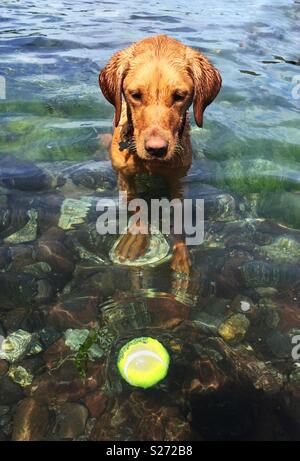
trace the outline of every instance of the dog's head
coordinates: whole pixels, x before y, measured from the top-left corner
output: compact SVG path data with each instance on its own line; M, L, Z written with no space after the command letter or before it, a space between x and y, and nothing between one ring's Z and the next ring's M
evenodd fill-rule
M122 97L124 97L127 107L127 116L133 131L133 136L137 153L141 158L149 160L168 160L173 156L179 143L185 122L186 111L193 104L195 121L201 128L203 124L203 114L206 108L216 97L220 90L222 81L218 70L199 52L182 44L178 41L162 35L148 38L134 44L128 48L115 54L100 74L99 81L101 89L105 97L115 108L115 127L119 124L122 108Z

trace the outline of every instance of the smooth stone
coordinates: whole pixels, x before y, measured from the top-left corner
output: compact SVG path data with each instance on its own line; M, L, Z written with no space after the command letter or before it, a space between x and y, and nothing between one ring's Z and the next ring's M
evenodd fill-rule
M33 246L31 245L27 245L21 244L23 245L18 245L10 247L9 249L11 257L11 265L10 270L18 272L18 271L22 271L23 267L24 267L33 263L34 262L33 255Z
M20 308L13 309L7 312L4 319L3 323L7 331L15 331L21 328L23 322L26 318L28 314L28 310L27 309L23 307L18 307Z
M92 328L96 326L97 322L97 318L98 296L88 293L83 292L76 294L76 293L65 296L59 299L58 303L56 304L50 309L48 323L60 332L71 328Z
M0 273L0 287L1 285L0 297L1 309L10 309L18 307L23 307L27 304L31 304L35 301L35 297L38 291L37 279L30 274L20 273Z
M276 288L270 287L257 287L255 291L259 294L261 298L267 297L268 298L275 297L278 295L278 291Z
M27 243L35 241L37 237L38 227L37 218L38 220L38 213L35 209L31 209L27 211L28 221L24 227L18 230L14 233L5 238L4 241L7 244L15 245L20 244Z
M274 288L282 288L296 284L298 282L300 273L300 268L296 265L283 264L279 265L274 263L269 263L259 260L252 261L245 264L241 267L241 271L246 287L251 288L263 287L270 286Z
M179 407L169 400L167 395L146 394L135 391L129 396L119 396L113 408L111 408L99 417L91 435L91 440L96 441L168 441L170 436L174 440L191 440L191 434L188 434L189 429L188 424L182 417L181 412ZM173 427L177 425L177 430Z
M189 442L195 440L196 436L194 435L188 422L182 419L177 417L173 417L168 420L165 429L165 441L176 442L184 441Z
M8 376L3 376L5 377L0 378L0 405L9 405L18 402L23 396L23 392L21 387L17 384L12 381Z
M58 414L56 424L57 433L60 439L64 439L73 440L75 439L84 433L87 420L88 416L88 411L86 407L80 404L76 403L67 403L60 408L59 416Z
M107 405L108 399L107 395L103 392L101 391L97 391L96 393L90 394L85 398L84 402L89 411L90 415L95 418L97 418L102 414L103 414L105 410Z
M242 382L247 382L256 389L261 390L269 394L274 394L279 392L283 387L284 383L284 379L283 375L269 364L257 358L252 348L248 345L242 345L240 344L236 346L229 345L220 339L218 341L220 353L225 356L228 364L228 368L232 376L238 376Z
M73 182L78 186L83 186L89 189L112 190L116 185L116 177L110 162L104 161L106 162L101 161L95 162L96 161L91 161L81 164L83 165L79 164L71 170L70 176Z
M39 338L41 342L45 349L47 349L53 344L60 338L61 334L54 329L53 327L49 327L47 326L39 332Z
M289 305L287 304L282 307L280 314L280 318L281 316L279 327L281 331L288 331L293 328L298 328L300 324L300 310L298 305Z
M51 241L39 240L36 246L35 251L35 257L37 261L41 262L45 262L51 267L54 272L63 273L72 273L75 267L73 259L73 254L67 250L65 246L61 242L57 241Z
M49 418L49 413L46 405L32 398L25 398L18 406L14 418L12 440L15 441L39 441L43 440L47 429Z
M5 415L1 417L0 418L0 427L1 427L7 430L10 424L12 417L11 419L11 415Z
M236 314L231 317L222 324L219 328L219 334L225 341L230 342L237 342L243 340L247 332L250 325L250 322L246 316L241 314Z
M22 387L26 387L30 385L31 384L33 379L33 375L27 370L24 367L20 366L11 366L9 370L8 375L14 382L18 384Z
M7 269L11 262L11 256L8 248L6 247L0 247L0 270L2 270L2 271Z
M0 159L0 183L8 188L17 189L27 191L38 190L42 190L49 187L52 182L52 178L47 173L30 161L19 160L12 156L6 156Z
M192 364L191 371L192 369L192 374L185 382L183 387L186 389L187 393L195 395L196 394L203 395L210 392L214 391L218 391L222 389L224 385L228 383L229 379L221 368L218 364L217 360L212 359L211 357L205 356L205 351L199 359L195 360Z
M280 331L275 330L270 333L266 339L266 343L273 356L283 359L284 358L290 358L292 353L292 345L290 337L286 334L280 332Z
M238 311L245 314L252 313L255 307L255 306L252 300L245 296L239 295L234 298L234 299L231 304L231 307L236 311Z
M50 347L44 352L43 357L47 367L48 368L50 369L56 367L58 363L62 361L64 359L71 354L71 350L70 349L65 343L64 339L60 337L57 341L50 345Z
M75 365L74 361L66 361L57 369L53 370L51 374L47 372L35 378L30 388L26 389L26 393L30 396L39 399L39 400L48 402L52 405L61 404L69 402L77 401L84 398L87 393L95 391L99 386L103 385L104 376L103 365L94 364L88 363L86 379L81 379L78 371Z
M272 298L263 298L261 299L260 299L258 304L260 312L261 312L265 323L268 327L273 329L277 328L280 322L280 318L281 308L280 304L274 299Z
M7 373L9 366L7 361L3 360L0 359L0 377L5 375Z

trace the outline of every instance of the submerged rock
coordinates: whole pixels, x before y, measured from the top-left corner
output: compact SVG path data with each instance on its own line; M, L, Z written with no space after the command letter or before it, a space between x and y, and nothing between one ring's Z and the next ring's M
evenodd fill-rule
M88 214L93 202L93 199L89 197L83 197L79 199L68 198L63 201L61 208L61 212L58 225L61 229L65 230L69 230L74 229L77 225L85 222Z
M80 347L84 344L89 335L89 329L76 330L68 329L65 333L65 344L73 351L79 351ZM99 358L103 355L103 351L97 344L93 344L88 351L88 358L93 359Z
M8 376L16 383L20 385L21 387L25 387L29 386L32 382L33 378L33 375L24 368L20 366L11 366L8 372Z
M48 318L50 325L59 331L64 331L69 328L91 328L96 326L97 322L97 308L100 294L94 294L91 292L82 291L77 293L73 293L61 297L55 305L51 307Z
M2 343L0 351L0 358L9 361L10 363L14 363L22 359L26 354L29 350L31 344L32 338L32 334L29 333L23 330L19 330L10 334Z
M260 252L268 258L277 263L282 264L286 263L295 264L300 261L300 242L290 238L286 237L281 237L276 239L272 244L260 247Z
M29 219L26 225L15 233L6 238L4 241L9 244L17 244L35 241L37 237L37 222L38 214L36 210L32 209L27 212Z
M32 398L25 398L18 406L14 418L12 440L15 441L39 441L43 440L48 425L49 417L49 413L46 405Z
M99 191L106 191L114 189L116 185L116 177L111 165L111 162L104 161L100 162L91 161L89 162L84 162L68 168L64 170L64 175L68 175L75 185Z
M246 316L241 314L236 314L231 317L222 324L220 326L218 331L220 335L225 341L230 342L237 342L242 340L246 334L249 327L250 326L250 322Z
M39 294L38 280L30 274L20 273L0 273L0 284L1 288L0 293L0 297L1 307L4 309L9 309L18 307L22 306L31 305L35 302L36 298Z
M286 358L291 358L292 354L292 344L291 339L288 334L285 334L279 331L274 330L267 336L266 341L268 348L274 357L281 358L281 359Z
M241 195L265 191L279 191L298 183L292 179L294 178L296 173L299 176L297 171L279 164L262 158L250 159L239 159L233 158L219 164L217 170L217 183L228 188L232 191Z
M41 190L51 187L55 187L56 185L53 180L54 179L49 173L35 165L36 164L23 160L21 161L12 156L5 156L0 159L0 184L8 188L17 189L26 191Z
M280 320L281 308L280 304L273 299L271 298L263 298L259 300L259 304L258 304L260 312L262 313L262 317L265 323L268 327L273 329L278 327Z
M87 421L88 415L88 411L86 407L80 404L76 403L67 403L61 407L56 422L56 431L60 439L74 440L84 433Z
M300 268L297 266L285 265L281 265L266 263L263 261L251 261L241 266L241 272L244 278L247 287L255 288L258 287L286 287L296 283L299 279L300 272Z
M95 391L99 386L103 385L105 379L104 374L103 365L93 364L94 365L88 364L87 375L87 379L81 379L73 359L68 361L64 361L61 365L57 364L56 368L50 374L47 372L34 378L32 385L26 389L26 393L30 396L44 402L47 402L52 405L62 404L68 402L75 402L84 398L86 394Z
M12 381L8 376L2 376L4 377L0 377L0 405L10 405L15 403L19 401L23 396L23 392L21 386L20 386Z
M231 307L236 311L240 311L241 313L248 314L252 314L255 308L253 301L249 298L245 296L237 295L234 299L231 304Z
M100 391L97 391L91 394L90 394L85 398L84 402L89 411L90 415L95 418L96 418L103 414L106 408L108 401L108 397L104 392Z
M229 373L236 373L242 381L245 381L252 385L255 389L262 390L267 393L273 394L278 392L283 388L284 382L284 378L282 374L274 368L273 368L271 364L258 359L255 355L254 350L249 346L245 345L229 346L220 338L216 338L216 342L215 345L223 356L227 361Z
M54 272L61 273L69 274L73 272L75 266L73 260L73 256L71 252L67 249L61 241L50 239L49 235L45 235L38 241L35 250L35 259L39 262L47 263L51 268Z
M257 205L257 212L259 216L270 218L276 220L280 223L290 226L297 229L300 229L300 207L299 192L273 192L269 194L264 194L259 201Z

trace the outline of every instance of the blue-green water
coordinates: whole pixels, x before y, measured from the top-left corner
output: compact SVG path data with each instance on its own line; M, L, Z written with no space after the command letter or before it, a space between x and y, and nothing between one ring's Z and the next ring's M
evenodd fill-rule
M291 0L211 1L130 1L2 1L0 12L0 334L4 337L19 329L35 334L32 341L40 346L32 356L27 349L14 365L0 359L0 440L12 439L179 440L208 439L293 440L299 438L300 414L300 375L292 353L293 341L300 333L299 281L300 267L300 133L299 126L300 104L300 2ZM194 153L193 168L184 182L187 195L206 199L206 241L192 250L193 271L189 280L179 280L167 264L154 268L137 269L115 266L108 256L113 242L94 236L95 220L94 205L97 197L116 197L116 179L108 161L108 153L98 136L111 131L113 108L103 99L98 86L98 72L114 52L145 36L165 33L201 50L219 69L223 78L223 88L217 99L206 111L204 130L192 126ZM172 358L169 378L151 391L137 391L126 385L117 374L115 363L117 351L127 339L144 335L156 336L169 348ZM86 381L81 379L74 365L74 352L65 345L65 332L69 329L100 329L101 356L89 361ZM79 218L73 229L61 224L68 205ZM15 366L20 366L33 376L25 386L16 375ZM26 435L22 428L26 423L30 430Z

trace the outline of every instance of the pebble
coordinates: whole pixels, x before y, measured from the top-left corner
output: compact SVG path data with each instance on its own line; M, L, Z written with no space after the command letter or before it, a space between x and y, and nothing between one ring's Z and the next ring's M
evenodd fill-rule
M231 307L236 311L237 311L241 312L245 314L254 312L253 311L255 306L252 300L245 296L239 295L234 298L234 299L231 304Z
M87 420L88 416L88 411L86 407L80 404L76 403L67 403L61 407L59 413L57 417L56 426L56 430L58 435L60 439L69 440L73 440L77 438L84 433Z

